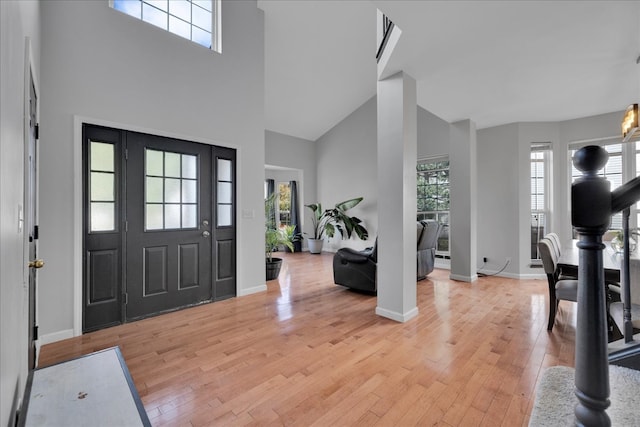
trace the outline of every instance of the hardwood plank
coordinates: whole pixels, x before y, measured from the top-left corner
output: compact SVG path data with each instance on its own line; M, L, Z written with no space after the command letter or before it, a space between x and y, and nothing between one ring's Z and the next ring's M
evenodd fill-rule
M532 408L536 383L543 368L555 365L574 366L575 304L562 302L553 332L546 332L548 296L546 280L516 280L499 277L482 277L472 284L452 281L447 270L435 270L428 279L417 283L418 316L404 325L375 315L376 298L332 284L332 254L281 254L285 261L279 279L267 283L267 292L201 305L42 346L39 365L44 366L119 344L153 426L262 425L429 425L452 426L477 425L526 425Z

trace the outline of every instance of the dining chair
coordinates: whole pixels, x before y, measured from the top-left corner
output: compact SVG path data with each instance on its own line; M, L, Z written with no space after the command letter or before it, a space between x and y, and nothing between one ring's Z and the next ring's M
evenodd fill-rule
M553 232L548 232L544 237L549 239L550 243L551 242L556 255L556 260L559 260L562 252L562 247L559 236ZM578 279L577 269L565 268L561 268L559 274L559 279Z
M547 276L549 291L549 311L548 330L551 331L554 324L557 310L560 300L564 300L577 302L577 297L578 281L574 279L563 279L559 278L560 272L557 265L558 257L552 242L549 238L545 237L538 242L538 248L541 256L544 269Z

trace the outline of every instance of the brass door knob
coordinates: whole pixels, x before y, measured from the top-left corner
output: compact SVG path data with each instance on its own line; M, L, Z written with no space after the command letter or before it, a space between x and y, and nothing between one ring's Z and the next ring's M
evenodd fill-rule
M36 259L38 260L31 261L28 263L28 267L30 268L34 268L38 269L43 267L45 263L44 262L42 259Z

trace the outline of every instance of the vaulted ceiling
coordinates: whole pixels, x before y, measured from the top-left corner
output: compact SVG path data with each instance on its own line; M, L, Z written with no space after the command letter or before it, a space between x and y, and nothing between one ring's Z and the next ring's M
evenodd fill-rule
M311 140L318 138L376 93L376 9L381 9L402 31L401 41L391 60L391 67L406 72L417 80L419 105L449 122L468 118L474 120L479 129L514 122L565 120L623 110L628 104L640 101L640 65L635 62L640 55L640 1L504 1L296 0L258 0L265 13L265 109L267 129Z

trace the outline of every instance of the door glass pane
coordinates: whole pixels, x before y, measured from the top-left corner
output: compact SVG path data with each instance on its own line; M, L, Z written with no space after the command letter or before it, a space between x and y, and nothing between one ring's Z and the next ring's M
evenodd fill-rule
M91 225L91 231L110 231L115 229L115 203L111 202L106 203L102 202L91 202L91 213L90 217Z
M169 179L168 177L165 181L165 203L180 203L180 181L182 180L176 179Z
M146 174L149 175L159 176L163 176L163 152L154 150L146 149Z
M182 178L197 179L196 172L197 168L196 167L196 156L190 155L182 155Z
M228 182L218 182L218 195L217 197L218 203L226 203L230 204L232 201L232 184Z
M147 177L146 181L147 185L146 192L146 203L163 203L163 178L153 177Z
M175 229L180 228L181 224L181 220L180 218L181 214L180 205L178 204L166 204L165 207L165 229Z
M175 153L165 152L165 176L172 177L180 177L181 175L180 171L181 167L181 158L180 154Z
M197 162L198 156L178 153L147 149L146 159L146 199L147 209L145 218L147 222L145 226L147 230L190 228L197 228L198 199Z
M219 226L232 226L232 205L218 205L217 211L218 215L217 224Z
M231 161L224 159L217 159L218 173L218 181L232 181L232 176Z
M195 228L197 225L197 216L196 205L182 205L182 228Z
M91 172L91 194L90 196L92 201L114 201L114 173Z
M164 225L163 216L163 204L146 204L146 216L145 221L147 230L154 230L163 229Z
M113 144L97 142L91 141L90 151L91 155L90 163L90 169L94 171L103 171L114 172L114 148Z
M196 192L196 180L182 180L182 203L195 203L197 195Z

